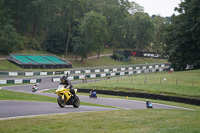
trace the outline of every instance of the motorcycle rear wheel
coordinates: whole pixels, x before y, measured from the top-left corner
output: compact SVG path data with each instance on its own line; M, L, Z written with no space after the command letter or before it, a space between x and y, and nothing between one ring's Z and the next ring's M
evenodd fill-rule
M80 105L80 100L77 95L76 97L75 95L75 103L73 104L74 108L78 108Z
M57 102L60 107L63 108L65 107L65 102L66 101L62 100L62 96L60 94L57 99Z

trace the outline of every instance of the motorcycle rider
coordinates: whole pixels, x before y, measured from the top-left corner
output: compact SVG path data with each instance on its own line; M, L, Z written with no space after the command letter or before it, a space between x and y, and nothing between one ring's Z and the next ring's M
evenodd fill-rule
M151 103L147 98L146 101L146 106L149 110L149 108L153 108Z
M75 91L69 79L66 78L68 77L61 75L60 77L60 81L61 81L60 85L66 85L64 87L66 88L69 84L70 91L73 95L74 97L75 95Z
M37 91L39 83L37 83L33 86L32 91Z

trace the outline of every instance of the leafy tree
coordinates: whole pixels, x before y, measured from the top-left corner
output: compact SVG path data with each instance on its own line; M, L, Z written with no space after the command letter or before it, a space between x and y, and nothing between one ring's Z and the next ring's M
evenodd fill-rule
M169 60L172 64L173 67L177 70L183 70L185 69L187 64L192 65L196 68L200 68L200 52L199 54L200 48L200 0L186 0L183 2L181 2L180 7L175 9L176 10L180 13L180 15L172 17L172 24L167 26L166 31L166 42L169 55Z
M166 45L164 41L164 37L165 29L166 25L169 24L169 23L167 19L160 16L158 16L154 15L153 17L152 15L152 19L154 26L154 38L153 36L154 40L153 43L151 45L152 51L156 53L164 54L166 52L162 50L164 50Z
M41 44L43 49L44 49L49 52L57 54L60 54L65 52L65 44L66 40L65 35L63 31L49 31L47 36L46 37L46 38L42 44Z
M24 45L24 48L40 49L37 43L46 42L44 47L44 43L42 45L43 48L47 48L54 53L63 52L63 49L56 49L55 48L56 52L53 51L55 44L64 47L66 57L68 52L73 50L73 48L77 50L77 43L72 42L73 38L81 38L76 40L81 40L81 44L83 44L89 52L94 51L99 55L104 49L104 43L114 48L134 48L135 46L142 51L145 47L145 46L151 43L152 39L149 33L151 33L151 23L147 14L143 13L143 7L142 7L136 3L125 0L57 0L15 0L0 0L0 7L2 7L0 10L0 23L1 27L8 24L12 25L17 31L20 35L26 37ZM98 22L95 29L95 34L91 34L94 36L99 36L99 38L94 38L86 40L82 31L78 32L79 24L81 28L82 27L84 20L81 19L85 16L85 14L93 11L98 14L98 19L103 21L94 21ZM50 40L49 36L53 36L53 38L58 31L62 31L65 39L58 38L59 41L58 44L49 42L46 40ZM81 55L85 58L87 56L87 52ZM64 40L62 44L60 40ZM50 32L55 31L55 34ZM106 25L101 26L103 23ZM105 34L100 34L102 32ZM72 45L76 44L76 46Z
M148 14L144 13L143 13L138 12L134 14L134 19L135 33L135 37L134 37L136 40L137 41L136 50L141 50L145 48L145 46L149 45L151 43L152 39L152 35L154 28L153 29L153 24L151 20L151 19Z
M4 0L0 0L0 26L2 24L3 16L3 12L2 7Z
M80 56L81 56L81 61L83 64L84 59L88 58L87 57L87 53L88 55L89 49L87 48L91 47L87 44L83 44L82 41L82 39L78 36L74 37L72 39L73 48L74 52L76 55L76 60L77 62L77 57Z
M6 25L1 28L3 29L0 29L0 45L1 47L0 52L4 53L5 54L9 54L14 51L17 50L21 50L23 46L22 47L23 42L23 38L19 36L16 32L15 28L12 28L14 27L10 25Z
M24 48L27 49L40 50L41 50L41 48L40 44L35 38L29 37L25 37L24 42Z
M72 0L68 1L64 1L66 2L63 12L65 12L64 15L65 17L66 15L66 19L65 22L67 25L67 37L66 35L67 40L66 45L65 56L67 57L68 48L70 43L70 41L75 31L74 29L76 29L79 23L78 23L82 17L83 17L85 12L85 8L86 0Z
M87 13L83 19L83 21L80 27L80 32L82 40L82 42L85 46L88 45L89 45L88 49L88 53L92 50L94 50L98 55L98 59L100 54L103 51L105 47L105 43L104 43L107 36L107 25L106 18L100 14L93 12L95 11L90 11L92 12Z
M130 3L130 6L129 10L133 16L136 12L144 12L144 7L141 6L133 1Z

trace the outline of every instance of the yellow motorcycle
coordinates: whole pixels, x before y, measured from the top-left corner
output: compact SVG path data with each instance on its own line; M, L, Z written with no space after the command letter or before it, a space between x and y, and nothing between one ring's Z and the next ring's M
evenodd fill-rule
M55 93L58 95L57 101L59 106L62 108L64 108L66 104L67 105L73 105L74 108L78 108L80 105L80 101L77 95L72 96L72 94L71 94L69 86L68 85L65 89L65 85L59 85L59 86L56 91ZM73 89L75 90L75 93L77 93L77 89Z

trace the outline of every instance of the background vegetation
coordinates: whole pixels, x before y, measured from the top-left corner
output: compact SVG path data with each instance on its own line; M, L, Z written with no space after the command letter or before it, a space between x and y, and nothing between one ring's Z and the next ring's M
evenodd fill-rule
M0 0L0 43L1 47L0 52L2 54L8 54L12 52L28 49L47 51L55 54L60 53L65 54L66 58L69 52L73 53L81 57L82 63L92 51L99 55L104 51L105 47L113 48L127 48L135 50L154 52L164 55L169 55L169 60L174 68L178 70L182 70L185 69L187 64L192 65L196 68L199 68L200 64L200 56L199 52L200 48L200 8L199 6L200 0L187 0L180 2L180 6L174 9L180 13L178 16L173 15L165 18L155 15L150 16L143 11L143 7L134 2L130 2L127 0L70 0L69 1L63 0L31 0L27 1L5 0Z

